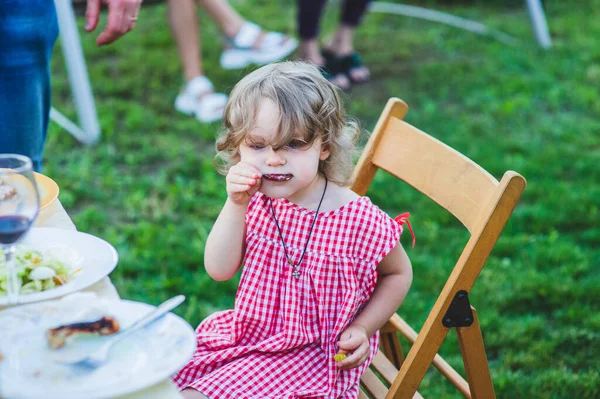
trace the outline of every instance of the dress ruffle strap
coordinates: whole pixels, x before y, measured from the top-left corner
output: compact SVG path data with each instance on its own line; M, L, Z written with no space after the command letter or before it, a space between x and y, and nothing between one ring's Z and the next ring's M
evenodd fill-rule
M402 226L406 223L412 237L412 248L414 248L416 241L415 235L411 225L408 219L410 217L410 213L409 212L405 212L395 217L394 219L398 224Z

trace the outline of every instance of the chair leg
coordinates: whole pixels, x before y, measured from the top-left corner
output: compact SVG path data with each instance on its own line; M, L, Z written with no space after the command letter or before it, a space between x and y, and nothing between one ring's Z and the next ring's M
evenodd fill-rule
M51 118L73 135L79 141L85 144L95 144L100 138L100 127L86 66L84 55L81 46L75 17L70 0L55 0L55 4L60 31L61 44L68 73L69 80L74 99L74 103L82 127L80 128L53 108Z
M380 347L382 351L385 355L392 363L395 367L399 370L405 358L402 349L397 331L394 327L390 327L388 331L385 327L381 329Z
M473 325L466 327L460 327L456 328L464 365L472 399L495 399L495 394L491 377L480 327L476 311L472 308L474 319Z
M541 47L545 49L549 49L552 45L552 41L550 36L548 27L543 7L540 0L526 0L527 5L530 15L536 38Z

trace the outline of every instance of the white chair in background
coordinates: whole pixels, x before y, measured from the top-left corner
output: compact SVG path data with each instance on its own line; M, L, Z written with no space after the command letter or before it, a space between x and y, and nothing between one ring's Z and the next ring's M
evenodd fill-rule
M444 24L468 31L477 34L490 36L504 43L511 45L517 44L518 40L511 36L493 29L488 28L487 26L478 22L439 11L421 7L381 1L375 1L370 4L369 11L373 12L384 13L407 16ZM549 32L543 7L540 0L526 0L527 5L536 38L539 45L545 49L549 49L552 44Z
M60 29L61 44L78 118L81 126L76 125L53 107L50 112L50 118L70 133L80 142L84 144L94 144L100 139L100 129L94 100L87 71L86 65L82 50L71 0L54 0Z
M534 29L535 34L538 42L544 49L549 49L552 45L551 39L544 11L540 0L526 0L532 22Z

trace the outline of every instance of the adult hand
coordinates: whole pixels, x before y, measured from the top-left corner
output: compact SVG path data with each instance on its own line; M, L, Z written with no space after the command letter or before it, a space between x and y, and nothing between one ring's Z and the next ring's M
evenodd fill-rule
M99 19L101 2L108 6L108 20L107 25L103 32L99 35L96 42L98 46L109 44L113 42L134 28L138 15L142 0L88 0L87 3L85 31L91 32L96 29Z

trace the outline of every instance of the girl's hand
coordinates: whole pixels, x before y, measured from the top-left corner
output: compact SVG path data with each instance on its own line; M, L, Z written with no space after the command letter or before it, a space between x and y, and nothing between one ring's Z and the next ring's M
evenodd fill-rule
M261 184L261 172L253 166L247 163L240 162L230 168L230 169L226 177L226 189L230 200L237 205L247 205L250 199L259 188Z
M369 340L366 329L359 325L351 325L342 333L338 342L339 353L347 354L347 357L343 360L337 363L337 367L341 369L349 369L357 367L364 363L368 358L370 346Z

